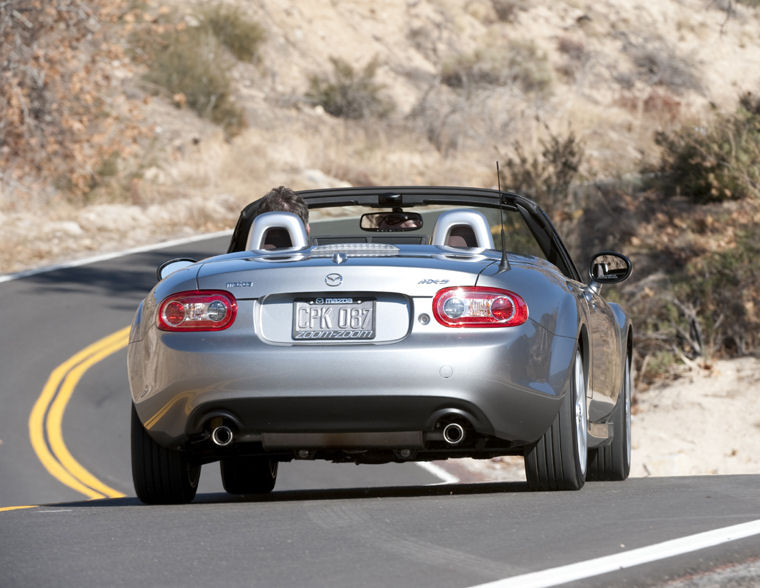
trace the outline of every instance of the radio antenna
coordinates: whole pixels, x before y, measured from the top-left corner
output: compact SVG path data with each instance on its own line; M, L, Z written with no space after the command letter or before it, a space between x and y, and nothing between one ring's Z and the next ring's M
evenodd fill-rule
M499 197L499 205L501 226L501 230L500 234L501 238L501 260L499 266L499 271L502 272L509 269L507 258L507 252L505 240L505 229L504 206L502 190L501 189L499 160L496 161L497 182Z

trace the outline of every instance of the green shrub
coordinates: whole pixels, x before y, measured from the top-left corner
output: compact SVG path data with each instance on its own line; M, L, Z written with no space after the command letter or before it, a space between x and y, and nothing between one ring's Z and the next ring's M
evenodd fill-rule
M552 71L547 57L531 42L514 42L506 47L494 47L482 48L470 54L459 55L445 62L441 70L441 82L450 87L468 89L474 86L516 86L526 93L546 93L551 87L553 80Z
M204 8L199 15L200 25L209 29L216 38L238 59L242 61L251 62L256 58L259 47L265 38L265 29L256 22L248 19L238 7L219 4Z
M215 36L203 27L195 27L170 33L149 61L149 69L145 79L164 89L173 97L178 96L182 98L174 101L180 104L185 103L201 116L223 127L228 135L235 135L246 125L243 111L234 101L231 81L228 72L232 65L231 60Z
M306 100L315 105L321 105L325 111L334 116L349 119L360 119L368 117L385 117L394 109L393 103L388 99L381 96L383 86L373 81L379 64L376 58L370 61L358 74L351 65L339 58L331 57L330 60L333 66L333 72L330 78L315 75L310 78Z
M706 127L685 126L671 133L658 132L654 139L662 149L659 165L656 170L658 176L657 183L666 195L683 195L698 203L739 199L751 196L760 198L760 107L760 103L749 94L742 96L739 106L732 115L719 115Z

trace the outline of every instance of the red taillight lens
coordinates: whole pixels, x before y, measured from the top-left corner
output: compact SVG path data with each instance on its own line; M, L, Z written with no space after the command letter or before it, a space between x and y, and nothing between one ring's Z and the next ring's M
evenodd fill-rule
M453 327L502 327L517 326L525 323L528 317L528 309L524 300L518 295L510 291L487 287L453 287L440 290L433 299L433 312L436 320L444 326Z
M212 291L196 291L182 292L172 295L164 300L159 307L157 319L158 328L167 331L212 331L225 329L234 322L237 310L237 304L235 299L230 293L223 291Z

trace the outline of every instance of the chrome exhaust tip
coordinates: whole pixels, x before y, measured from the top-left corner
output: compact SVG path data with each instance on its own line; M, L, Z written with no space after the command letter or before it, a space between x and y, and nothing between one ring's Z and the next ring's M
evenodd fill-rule
M465 429L460 423L452 422L444 426L442 433L444 441L451 446L455 446L461 444L465 438Z
M212 431L211 436L212 442L216 445L220 447L225 447L231 444L233 440L233 432L228 426L224 425L216 426Z

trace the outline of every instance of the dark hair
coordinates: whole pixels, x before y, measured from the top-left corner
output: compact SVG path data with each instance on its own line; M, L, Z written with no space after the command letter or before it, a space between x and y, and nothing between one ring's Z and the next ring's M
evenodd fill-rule
M299 216L306 226L308 222L309 210L303 198L292 190L282 186L273 189L260 199L251 203L244 208L237 222L229 247L227 252L241 251L245 250L247 238L254 218L260 214L267 212L290 212Z
M308 222L309 210L303 198L290 189L283 186L275 187L259 201L259 205L256 212L257 215L265 212L282 211L297 214L306 226Z

